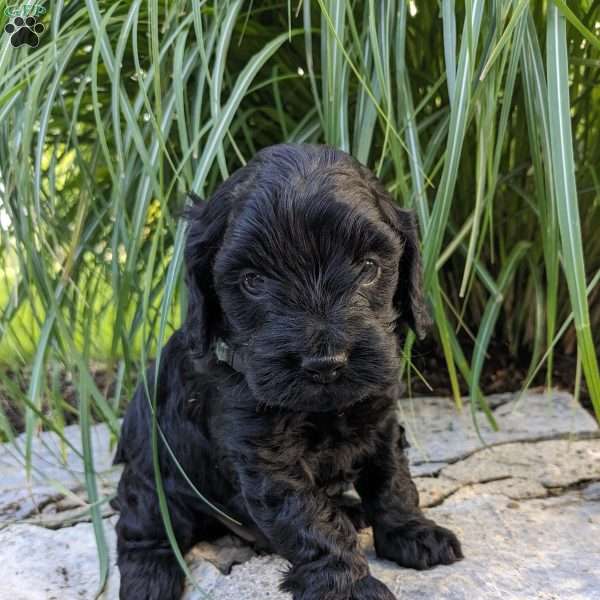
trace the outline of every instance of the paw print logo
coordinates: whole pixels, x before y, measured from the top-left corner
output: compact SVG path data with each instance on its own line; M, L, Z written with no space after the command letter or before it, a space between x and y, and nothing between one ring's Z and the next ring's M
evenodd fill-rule
M35 17L29 16L24 19L21 17L16 17L13 23L9 23L5 26L4 31L11 36L10 41L13 47L17 48L23 45L27 45L33 48L37 47L39 43L39 37L45 29L43 24L39 23Z

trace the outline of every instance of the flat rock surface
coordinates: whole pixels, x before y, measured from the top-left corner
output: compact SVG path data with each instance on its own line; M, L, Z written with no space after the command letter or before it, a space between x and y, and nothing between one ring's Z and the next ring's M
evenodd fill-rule
M62 509L66 510L64 499L66 489L75 493L70 498L69 508L77 507L76 497L83 497L84 469L81 448L81 433L78 426L71 425L64 428L63 439L52 433L43 433L33 438L31 445L31 465L29 478L23 465L27 451L25 434L19 436L14 443L0 444L0 523L36 517L43 521L45 507L51 510L54 503L62 501ZM115 488L120 472L120 468L111 466L114 453L114 442L106 425L100 424L92 428L91 442L93 450L94 465L100 490L108 494Z
M489 446L484 448L473 426L468 406L460 416L449 399L425 398L401 402L399 409L412 446L409 452L421 503L429 516L458 533L467 558L457 564L419 573L376 558L369 529L361 534L361 542L370 559L372 572L389 586L399 599L600 600L600 440L595 422L568 394L552 391L546 394L530 393L518 401L513 395L500 395L489 398L501 430L494 433L480 417L480 433ZM83 600L96 598L99 585L98 554L81 481L83 472L78 428L68 427L65 434L72 448L46 433L33 439L34 477L27 481L22 465L23 439L0 447L0 600ZM276 555L259 556L229 536L213 544L199 543L186 557L200 590L188 585L184 600L290 600L291 596L278 591L278 583L288 564ZM99 474L100 494L111 494L120 471L111 467L113 450L106 426L97 426L93 436L95 466ZM102 597L108 600L117 600L119 579L115 563L115 516L105 507L104 532L109 549L109 578Z
M592 600L600 598L600 573L597 566L600 553L600 502L583 502L580 494L571 492L559 497L516 504L502 495L481 495L444 507L429 510L428 515L456 531L462 541L466 559L452 566L441 566L429 571L418 572L401 568L392 563L373 558L371 539L364 540L371 557L371 568L374 575L386 583L399 599L446 599L457 600L490 599L554 600L563 599ZM289 600L290 596L276 590L277 574L286 568L285 561L271 556L254 558L242 565L234 567L230 576L207 580L204 589L218 599L253 600L257 598L268 598L272 600ZM204 596L190 589L184 599L199 600Z
M550 390L546 392L531 392L521 396L513 394L499 394L488 397L488 401L499 427L499 431L493 431L483 413L477 411L476 418L480 436L476 430L468 399L464 400L462 413L457 413L454 403L449 398L419 398L401 401L399 407L399 418L404 424L411 447L408 451L414 474L429 474L437 472L447 463L456 461L483 447L480 435L487 446L512 441L530 441L545 438L567 437L571 434L580 435L598 431L595 421L575 400L571 394L556 390Z

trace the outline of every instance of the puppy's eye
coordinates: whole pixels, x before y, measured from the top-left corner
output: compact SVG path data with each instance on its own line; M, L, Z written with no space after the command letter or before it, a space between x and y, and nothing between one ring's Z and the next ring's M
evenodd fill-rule
M364 287L369 286L375 283L379 277L381 270L379 265L373 258L369 258L363 261L359 277L359 281L360 285Z
M249 271L244 273L242 277L242 287L248 294L253 295L259 295L262 291L264 287L265 282L265 278L261 274L254 272Z

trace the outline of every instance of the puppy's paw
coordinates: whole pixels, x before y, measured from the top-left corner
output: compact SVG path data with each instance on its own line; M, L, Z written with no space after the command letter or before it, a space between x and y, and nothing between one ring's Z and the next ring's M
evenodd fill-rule
M380 581L370 575L353 584L352 593L349 600L397 600L396 596Z
M279 587L284 591L292 592L293 600L398 600L383 583L369 574L354 582L348 577L336 580L336 573L330 571L328 575L321 573L322 577L316 576L309 580L295 581L287 579Z
M453 532L426 519L412 520L401 526L381 531L377 530L375 534L375 548L378 556L394 561L401 566L421 570L428 569L439 564L447 565L462 559L463 555L460 542Z
M120 573L120 587L119 600L179 600L183 594L184 584L184 574L174 556L155 557L142 555L133 559L121 556L118 561Z

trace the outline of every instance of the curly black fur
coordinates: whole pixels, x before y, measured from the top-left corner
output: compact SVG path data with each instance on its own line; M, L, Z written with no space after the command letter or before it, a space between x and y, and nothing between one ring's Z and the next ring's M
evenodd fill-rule
M197 489L246 526L239 533L287 559L291 565L281 584L297 600L394 600L390 590L370 575L367 560L358 547L357 529L372 525L377 555L417 569L455 562L463 556L456 535L422 516L403 450L403 438L394 407L399 394L398 361L404 324L422 336L429 323L422 293L420 260L413 213L397 208L373 174L347 154L326 146L280 145L265 149L221 185L209 202L195 204L188 213L190 224L185 256L189 303L185 324L170 339L161 356L156 391L158 423L175 456ZM150 446L151 416L145 387L141 384L127 411L116 461L126 463L119 487L118 557L122 600L172 600L181 596L184 578L168 542L158 506ZM161 442L158 454L172 525L183 553L197 542L225 533L224 521L195 495ZM236 371L215 356L215 342L221 338L243 359ZM341 357L326 379L320 379L309 366L323 357ZM348 507L344 493L354 484L362 503ZM155 381L155 365L148 370L148 383ZM243 287L249 276L259 289Z

